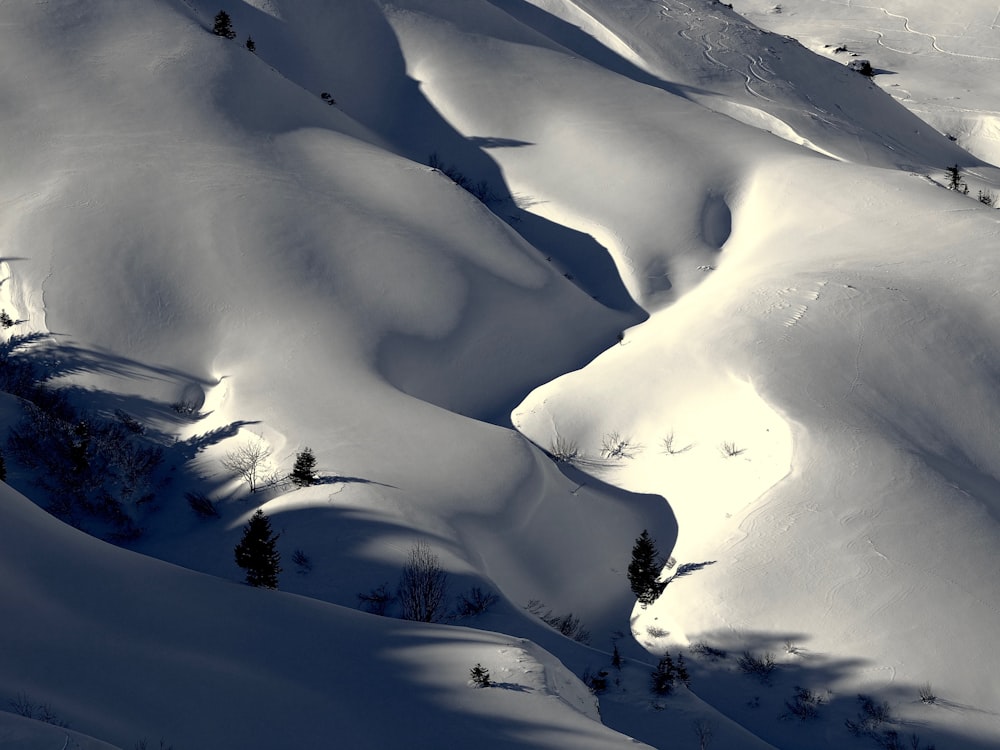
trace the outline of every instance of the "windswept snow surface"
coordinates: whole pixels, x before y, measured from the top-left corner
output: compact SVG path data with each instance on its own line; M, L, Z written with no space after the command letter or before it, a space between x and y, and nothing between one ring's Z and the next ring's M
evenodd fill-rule
M943 188L945 165L961 164L974 194L1000 185L983 141L920 119L954 82L953 65L981 108L993 38L976 26L986 4L972 2L960 18L920 2L888 9L822 2L732 8L705 0L256 0L230 6L236 40L209 33L217 7L198 0L35 0L0 4L0 99L5 122L0 175L0 307L55 348L48 365L76 402L108 415L121 408L166 446L168 462L153 506L133 510L147 531L127 552L79 534L7 489L1 503L5 656L0 700L23 694L49 706L81 736L12 716L0 728L26 747L170 742L176 747L613 747L700 747L694 726L709 728L718 747L838 748L873 744L844 730L861 692L892 703L896 730L942 747L993 748L1000 742L998 524L998 218L991 208ZM355 612L359 593L393 582L416 541L427 541L451 577L451 596L477 585L500 595L493 612L452 625L422 625ZM891 27L932 42L907 58L907 99L884 71L869 81L811 36L790 37L793 22L823 20L832 42L889 37ZM281 473L305 445L316 451L323 483L248 495L219 459L258 435ZM272 516L284 562L280 594L244 588L231 556L244 522L259 504ZM653 606L636 609L625 574L633 541L647 528L676 576ZM665 650L687 654L693 682L670 697L651 698L648 672ZM591 634L590 646L563 637L523 610L529 604L579 619ZM815 723L780 720L797 684L826 698ZM738 673L735 654L775 652L778 666L769 686ZM608 668L613 641L627 657L599 704L577 678ZM215 499L221 518L200 521L187 506L186 491ZM11 464L10 483L44 505L29 473ZM468 670L480 661L500 687L474 690ZM544 455L558 444L583 451L568 465ZM5 396L2 419L14 424L21 406ZM932 706L918 700L924 682L940 696ZM312 559L311 571L291 563L297 549ZM730 652L713 662L698 643Z

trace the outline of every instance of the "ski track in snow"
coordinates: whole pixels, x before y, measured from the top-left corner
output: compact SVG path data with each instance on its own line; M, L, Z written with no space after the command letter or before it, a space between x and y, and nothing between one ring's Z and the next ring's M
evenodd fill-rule
M733 51L722 44L725 37L724 31L729 29L730 24L726 20L724 30L716 32L720 37L714 45L709 38L713 32L709 29L701 33L703 27L689 24L689 28L678 31L678 35L687 41L698 44L704 48L702 54L709 62L722 69L744 78L744 87L750 95L768 102L775 101L753 89L752 83L755 81L766 84L770 82L754 70L757 65L767 72L770 72L763 63L762 59L758 60L744 53L739 53L748 60L747 71L739 70L723 62L712 53L720 52L724 53ZM693 32L701 34L698 39L693 38L688 32Z

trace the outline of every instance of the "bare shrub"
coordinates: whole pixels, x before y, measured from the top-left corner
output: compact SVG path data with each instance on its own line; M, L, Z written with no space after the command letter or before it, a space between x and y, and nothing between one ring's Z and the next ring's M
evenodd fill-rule
M725 441L718 447L723 456L729 458L739 456L746 452L745 448L738 447L736 443L732 441Z
M389 607L394 600L394 597L389 588L387 583L383 583L369 592L357 594L360 608L369 613L381 616L386 616Z
M919 696L922 703L927 704L933 704L937 702L937 697L930 684L931 683L925 683L919 690Z
M530 613L538 617L551 627L566 636L578 642L586 644L590 642L591 636L590 631L583 627L578 617L574 617L571 612L564 615L556 615L539 600L534 599L529 601L525 608Z
M867 736L872 738L876 737L883 724L894 722L889 705L886 701L877 702L871 696L860 694L856 697L860 705L859 713L855 720L847 719L845 725L850 733L855 736Z
M670 633L666 630L657 626L647 626L646 630L647 634L654 638L663 638L668 637Z
M643 446L634 442L630 436L624 436L616 430L605 435L602 440L601 456L607 460L632 459L643 450Z
M823 696L809 689L796 686L795 693L791 702L785 700L786 711L781 718L796 718L802 721L814 719L818 716L818 709L825 701Z
M440 565L439 559L425 542L419 540L410 550L397 587L397 596L401 605L403 619L425 622L438 622L444 617L448 577Z
M593 674L588 666L581 676L581 680L590 690L593 694L598 695L602 694L607 691L608 685L608 672L602 669Z
M559 462L572 463L583 456L577 443L558 434L550 445L549 454L554 461Z
M498 600L497 595L489 590L484 591L479 586L473 586L468 592L459 595L456 610L456 616L460 618L471 617L486 613Z
M755 655L746 650L737 660L738 666L743 673L756 678L767 685L775 668L774 656L769 651L760 656Z
M713 736L712 728L710 723L704 720L697 720L693 726L694 732L699 742L699 750L707 750L712 736Z
M220 514L214 503L209 497L202 493L190 492L186 492L185 496L190 507L195 514L202 518L219 518Z
M691 646L691 652L708 658L714 661L726 659L728 655L726 651L709 645L703 642L699 642Z
M677 455L688 451L693 448L694 443L681 445L676 439L674 431L672 429L661 441L662 452L667 455Z
M258 435L253 439L249 439L235 449L227 452L222 462L223 467L236 474L247 483L251 493L255 492L262 483L273 473L268 464L271 451L264 441L262 436Z
M63 728L69 727L67 722L57 716L47 703L36 703L23 692L19 692L15 698L7 701L12 713Z
M301 549L295 549L292 556L292 561L298 568L297 572L300 574L306 574L312 571L313 565L311 558Z

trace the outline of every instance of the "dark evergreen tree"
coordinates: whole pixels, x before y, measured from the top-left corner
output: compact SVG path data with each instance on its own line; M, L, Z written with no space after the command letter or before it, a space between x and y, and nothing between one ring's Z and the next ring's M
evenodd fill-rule
M470 670L472 680L475 685L482 688L491 686L492 684L488 669L484 668L479 662Z
M214 19L213 34L229 39L235 39L236 33L232 28L232 23L229 14L222 10L220 10Z
M259 508L250 519L244 528L242 540L236 545L234 552L237 565L246 571L246 583L252 586L276 589L278 585L278 576L281 571L280 562L280 555L275 545L280 534L274 534L271 528L270 520Z
M255 53L256 49L255 43L251 36L248 36L245 45L246 49L252 53Z
M0 451L0 481L6 482L7 478L7 472L4 455Z
M300 487L312 485L316 482L315 470L316 464L316 458L311 448L307 447L298 453L291 474L289 475L291 480L295 485Z
M961 168L956 164L945 169L948 182L948 189L964 194L968 194L968 186L962 179Z
M674 684L677 677L677 671L672 659L667 652L659 661L656 668L651 674L651 688L654 693L661 695L669 695L673 690Z
M659 554L656 548L655 543L645 529L637 539L633 548L632 557L627 573L632 591L636 596L639 602L645 605L653 602L662 592L664 585L658 581L659 573Z

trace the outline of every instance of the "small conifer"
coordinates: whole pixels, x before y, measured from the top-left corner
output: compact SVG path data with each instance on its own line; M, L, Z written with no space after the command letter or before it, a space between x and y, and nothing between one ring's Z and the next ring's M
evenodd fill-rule
M280 554L275 546L280 534L274 534L271 528L270 520L259 508L250 519L244 528L242 540L235 547L234 552L237 565L246 571L246 583L251 586L275 589L278 587L278 576L281 571L280 562Z
M224 10L220 10L214 18L213 34L229 39L235 39L236 33L232 27L232 22L230 16Z
M635 542L632 554L632 560L628 567L627 573L632 591L636 596L639 602L645 605L653 602L662 592L664 586L658 581L659 575L659 554L656 548L655 543L645 529Z
M471 670L471 678L476 687L490 687L492 684L488 669L484 668L479 662Z
M315 470L316 464L316 459L312 450L308 446L297 454L293 469L289 476L291 480L295 485L300 487L309 486L316 482Z

